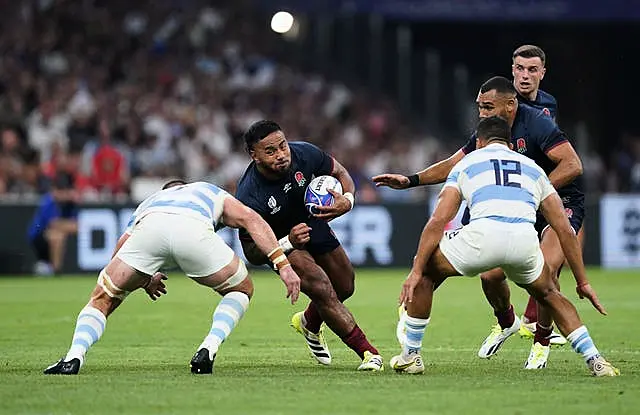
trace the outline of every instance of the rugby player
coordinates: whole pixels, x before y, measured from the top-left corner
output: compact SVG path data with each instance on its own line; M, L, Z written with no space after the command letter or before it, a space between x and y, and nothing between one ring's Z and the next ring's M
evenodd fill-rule
M332 361L321 327L323 322L349 347L356 352L362 361L357 370L374 371L383 371L383 361L377 350L370 343L343 302L354 293L354 269L344 250L327 222L350 211L354 204L355 185L347 170L331 156L308 142L288 142L280 126L273 121L263 120L253 124L244 134L246 148L253 160L238 183L236 197L261 215L274 231L291 264L301 278L301 291L312 299L305 311L294 314L291 324L305 339L308 348L318 362L328 366ZM304 196L307 185L313 178L322 175L331 175L339 179L345 195L333 192L335 200L333 206L317 207L322 212L311 217L304 206ZM252 236L241 230L240 238L246 258L257 265L271 262L256 246Z
M480 118L497 115L506 119L510 125L514 150L530 158L547 173L553 186L557 189L567 209L571 209L570 223L577 234L581 227L584 214L584 195L575 181L582 173L582 164L572 145L552 119L541 112L525 105L519 105L515 88L511 81L503 77L492 77L481 86L477 99ZM484 292L496 315L498 322L482 345L478 353L479 357L488 358L496 354L506 339L520 330L521 322L515 314L511 305L509 288L504 273L499 269L484 272L481 276ZM372 178L377 186L388 186L398 190L420 185L443 183L451 169L468 154L475 150L476 138L475 132L465 146L448 158L414 175L384 174ZM536 226L539 232L541 248L551 272L556 277L565 259L555 232L549 228L543 216L539 214ZM525 365L528 369L545 367L548 357L553 325L548 321L545 326L539 321L530 354ZM590 284L577 288L584 294L591 290ZM467 222L469 218L466 214L463 223Z
M117 243L113 257L109 263L99 274L98 281L88 303L79 313L71 345L65 357L45 370L44 374L76 375L83 365L87 351L103 335L108 317L124 300L130 292L145 286L152 299L164 293L163 275L155 274L163 267L176 265L188 276L198 283L217 291L223 297L214 312L211 329L190 362L191 372L197 374L211 374L217 351L247 310L253 291L253 285L245 265L214 231L217 224L244 229L251 235L257 246L277 267L293 304L299 296L300 280L291 266L271 229L260 216L217 186L203 182L189 184L175 179L141 203L134 212L126 230Z
M546 73L546 54L540 47L533 45L522 45L513 52L512 59L512 67L513 83L518 95L518 99L520 103L538 109L555 121L557 117L558 107L556 98L552 95L540 89L540 84Z
M450 276L473 275L500 267L512 281L525 289L550 311L561 332L567 337L575 351L581 355L594 376L617 376L620 372L601 356L572 303L558 291L553 281L550 268L546 265L538 240L538 233L535 227L538 207L556 233L579 286L588 285L580 245L574 230L565 214L561 200L544 171L531 159L509 149L512 137L508 121L496 116L483 118L478 124L476 146L477 150L455 165L449 174L432 215L422 233L411 272L403 285L399 301L407 307L405 326L406 337L401 354L393 357L390 363L396 371L416 374L424 372L424 364L420 354L424 333L430 319L434 288ZM466 200L471 212L470 223L459 230L444 232L446 224L453 219L460 207L462 200ZM607 313L597 300L595 292L591 291L590 301L603 313Z
M540 89L540 84L546 73L546 54L540 47L533 45L522 45L513 52L512 59L512 71L514 86L518 93L518 100L520 104L526 105L537 109L549 116L557 122L558 105L556 99L549 93ZM521 336L530 338L534 337L538 319L537 304L531 296L522 317L522 324L519 330ZM566 339L554 332L550 336L550 344L561 345L566 344ZM584 239L584 226L577 233L582 246ZM543 313L542 324L547 325L549 317ZM569 216L573 214L573 209L569 206L566 211ZM573 200L565 199L563 203L572 205Z

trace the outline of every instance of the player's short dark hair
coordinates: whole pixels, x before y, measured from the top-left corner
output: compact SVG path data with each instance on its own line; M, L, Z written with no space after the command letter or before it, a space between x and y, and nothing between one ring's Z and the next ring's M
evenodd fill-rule
M516 95L517 93L512 81L504 77L500 76L496 76L491 78L481 85L480 92L483 94L489 91L494 90L500 94Z
M187 184L187 182L181 179L172 179L163 185L162 190L164 190L173 187Z
M269 120L262 120L254 123L247 130L243 135L243 139L247 150L252 150L254 145L258 142L266 137L271 134L278 131L282 131L280 125L273 121Z
M487 117L480 120L477 126L476 133L477 137L482 140L500 140L510 144L511 138L511 133L509 124L504 118L497 116L490 116L492 117Z
M543 66L546 64L546 55L544 51L538 46L532 45L526 44L528 45L523 45L517 48L513 53L512 59L514 59L517 57L529 58L533 58L537 57L541 59Z

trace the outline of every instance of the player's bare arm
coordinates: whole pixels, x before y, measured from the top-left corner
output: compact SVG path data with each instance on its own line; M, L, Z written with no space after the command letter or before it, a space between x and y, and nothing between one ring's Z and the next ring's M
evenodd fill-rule
M583 169L581 160L573 147L568 141L552 148L547 154L550 159L557 164L555 168L549 175L549 178L554 188L559 189L571 183L578 177L583 174Z
M576 290L580 298L588 298L594 307L601 313L606 315L606 311L599 301L596 293L591 287L588 280L583 260L581 247L577 237L566 216L562 202L558 194L555 192L541 202L540 209L548 223L558 236L563 252L564 252L577 284Z
M464 158L465 154L462 150L458 151L446 159L438 162L412 176L407 176L400 174L394 174L388 173L375 176L371 179L376 183L376 187L383 186L387 186L393 189L405 189L417 186L438 184L444 182L452 169L458 162Z
M279 270L280 277L287 289L287 298L291 298L292 304L296 302L299 295L300 287L300 279L290 265L283 250L280 246L276 237L267 222L256 212L243 204L232 196L227 196L224 201L222 219L223 223L234 228L244 228L249 234L257 247ZM255 263L249 257L245 250L245 254L250 262ZM255 255L255 251L251 253Z
M277 240L270 227L258 213L233 197L230 196L225 198L222 219L225 225L235 228L244 228L249 234L257 246L264 255L272 250L278 244Z
M334 196L334 203L330 206L318 206L317 208L321 213L313 215L320 219L330 220L343 215L351 210L355 202L355 185L353 180L346 168L342 165L337 160L333 159L333 168L331 175L337 179L341 183L344 194L341 194L330 189L329 192Z
M249 262L254 265L265 265L268 261L266 255L262 253L253 240L249 240L241 239L241 244L243 251L244 255Z
M440 194L433 213L425 226L421 235L417 252L409 275L403 285L401 294L399 299L400 303L408 303L412 301L415 288L420 281L427 266L429 260L436 250L443 235L446 225L454 218L458 211L461 203L461 196L458 190L447 186Z
M301 223L294 226L291 230L288 236L288 240L291 245L292 249L303 249L306 244L310 241L310 232L312 228L305 223ZM247 239L248 240L241 239L242 247L245 255L250 262L255 265L267 264L268 260L266 256L257 246L253 240Z

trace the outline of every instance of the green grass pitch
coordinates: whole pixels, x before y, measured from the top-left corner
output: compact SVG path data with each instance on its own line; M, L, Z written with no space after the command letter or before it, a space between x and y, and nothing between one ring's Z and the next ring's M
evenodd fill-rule
M522 414L529 413L586 414L636 414L640 412L640 300L640 277L637 273L590 270L592 282L610 315L603 318L586 301L579 301L578 308L601 352L623 372L621 378L593 379L581 359L567 346L552 351L548 368L533 373L522 369L531 343L514 336L492 360L477 359L476 352L494 320L482 294L479 279L450 279L436 294L432 321L425 337L423 354L428 368L423 376L398 375L387 367L384 373L356 373L359 359L332 334L327 337L334 358L332 367L319 366L308 354L303 339L289 327L290 315L306 306L306 297L293 307L284 299L284 288L272 273L254 272L256 294L249 311L218 354L213 376L194 376L189 373L188 362L210 325L210 316L220 297L180 275L172 275L168 282L169 294L153 304L142 292L134 293L110 319L104 336L89 353L81 374L74 377L44 376L41 371L67 351L78 311L85 303L96 278L72 277L44 279L32 278L0 278L0 414L117 414L133 413L174 414L225 413L250 414ZM399 349L395 341L396 299L406 270L358 270L355 294L347 303L371 341L380 349L386 364ZM570 299L577 303L570 275L563 275L563 289ZM521 311L526 299L520 289L512 287L514 305Z

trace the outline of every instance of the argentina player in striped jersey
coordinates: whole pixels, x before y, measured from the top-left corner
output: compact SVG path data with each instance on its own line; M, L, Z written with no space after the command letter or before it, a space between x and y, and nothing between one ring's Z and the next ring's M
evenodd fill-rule
M245 229L252 237L258 247L279 268L279 274L287 289L287 295L294 304L299 296L300 281L267 223L255 212L215 185L203 182L189 183L175 179L141 203L135 211L124 234L120 237L111 261L99 274L98 281L88 303L79 313L71 345L65 357L45 370L45 374L75 375L79 372L89 348L100 339L105 329L107 319L132 291L143 287L152 300L167 293L163 281L167 277L158 270L167 267L178 267L191 279L218 292L222 297L214 312L211 328L190 362L191 372L197 374L211 374L217 351L247 310L253 291L253 284L244 263L215 232L216 225L223 225Z
M434 289L450 276L472 276L499 267L503 269L508 278L524 289L550 311L560 331L567 337L575 351L582 356L594 376L617 376L620 372L601 356L572 303L556 288L538 242L538 234L534 226L538 208L556 232L577 281L584 284L588 283L579 242L565 214L561 200L544 171L530 159L509 149L511 134L508 122L499 116L482 118L477 127L477 149L455 165L449 174L432 215L422 233L412 269L403 285L399 300L406 305L407 316L404 323L406 335L401 354L393 357L390 363L396 371L416 374L424 372L424 364L420 354L425 330L430 321ZM467 201L471 214L470 223L459 230L444 232L445 226L457 213L463 200ZM593 291L590 301L600 312L606 313Z

